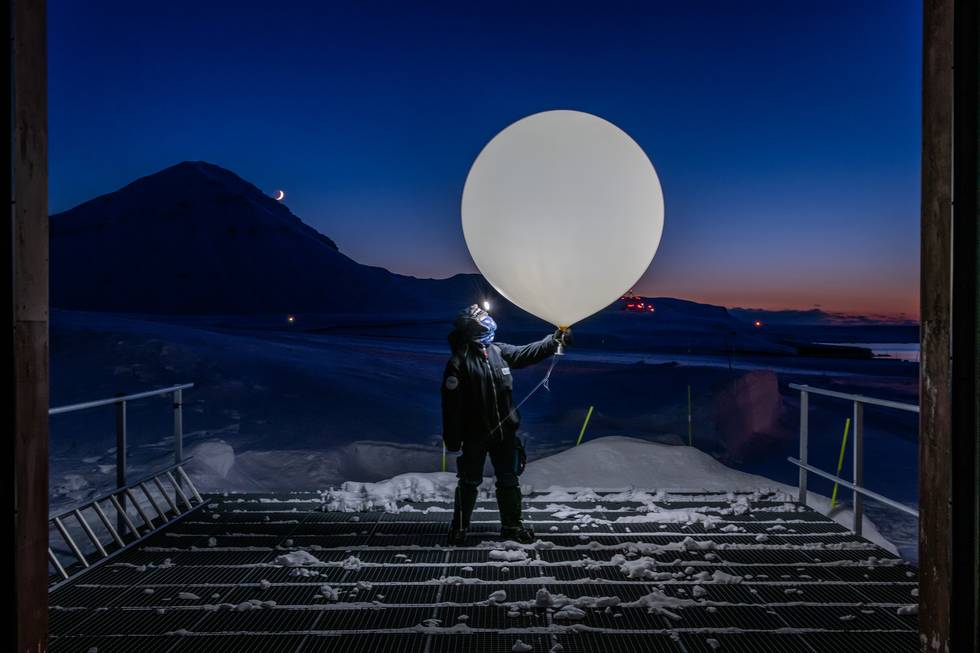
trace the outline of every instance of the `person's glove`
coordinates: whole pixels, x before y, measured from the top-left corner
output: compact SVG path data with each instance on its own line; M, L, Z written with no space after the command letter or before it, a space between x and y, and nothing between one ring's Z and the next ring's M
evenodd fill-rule
M558 329L554 334L554 339L560 344L565 347L570 346L573 342L573 336L570 328L565 330Z

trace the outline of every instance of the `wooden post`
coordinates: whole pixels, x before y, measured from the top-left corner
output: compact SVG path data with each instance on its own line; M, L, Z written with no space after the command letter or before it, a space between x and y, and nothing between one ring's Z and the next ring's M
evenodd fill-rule
M980 196L980 167L977 163L977 151L980 134L980 12L975 1L956 2L953 105L955 141L953 147L953 315L952 319L953 377L953 470L952 490L955 509L953 520L953 568L965 571L957 574L953 588L950 640L954 648L980 651L980 404L980 305Z
M978 234L980 169L978 165L978 138L980 134L978 103L980 52L980 17L976 0L957 0L954 19L954 46L953 245L951 340L952 350L952 474L951 487L953 512L951 557L954 576L951 586L951 649L980 651L980 497L980 410L978 405L980 369L980 238Z
M3 354L8 382L13 387L5 396L6 433L12 448L14 547L9 570L8 600L13 604L16 622L11 650L41 652L47 647L48 449L48 222L47 195L47 100L45 3L41 0L12 0L7 6L9 21L5 21L11 60L2 73L8 93L6 121L11 132L4 178L11 210L8 226L3 232L3 288L8 338Z
M921 224L921 334L919 464L920 650L946 652L977 650L978 519L978 441L977 394L978 289L977 190L977 6L975 0L925 0L924 7Z

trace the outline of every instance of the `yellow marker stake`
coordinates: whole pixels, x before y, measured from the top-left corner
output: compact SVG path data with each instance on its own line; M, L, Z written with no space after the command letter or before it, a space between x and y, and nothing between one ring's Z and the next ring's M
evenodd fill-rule
M446 453L447 453L445 445L444 444L442 448L441 465L441 471L444 472L446 471Z
M593 411L594 406L590 406L586 416L576 443L576 446L579 446L583 438L587 426Z
M845 421L845 426L837 469L837 476L840 476L844 459L845 452L850 422L851 420L849 416ZM838 488L838 484L836 481L834 484L831 501L831 510L835 505Z

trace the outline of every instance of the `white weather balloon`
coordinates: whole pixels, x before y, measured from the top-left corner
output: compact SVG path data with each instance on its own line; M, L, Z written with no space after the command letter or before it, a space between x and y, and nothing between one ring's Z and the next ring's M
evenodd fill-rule
M661 186L654 167L639 145L618 127L592 114L558 109L531 115L511 124L493 138L478 155L468 175L462 196L462 222L465 240L476 265L497 291L516 305L557 326L568 327L607 306L632 287L648 267L658 247L663 229L664 207Z

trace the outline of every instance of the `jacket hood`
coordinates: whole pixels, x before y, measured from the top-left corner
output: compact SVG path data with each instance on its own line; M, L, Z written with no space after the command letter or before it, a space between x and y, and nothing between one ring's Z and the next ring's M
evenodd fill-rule
M492 341L496 328L496 324L487 312L474 303L460 312L453 322L454 330L449 334L448 338L451 348L455 350L465 347L469 343L479 343L485 345Z

